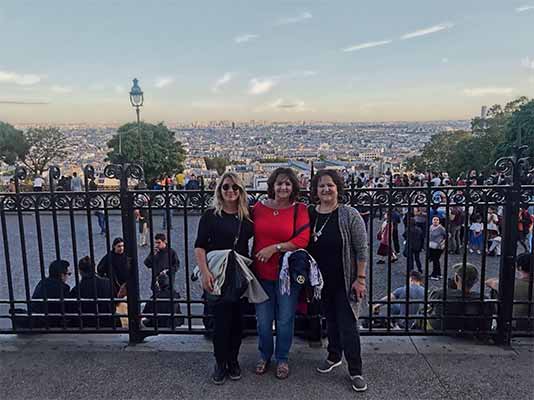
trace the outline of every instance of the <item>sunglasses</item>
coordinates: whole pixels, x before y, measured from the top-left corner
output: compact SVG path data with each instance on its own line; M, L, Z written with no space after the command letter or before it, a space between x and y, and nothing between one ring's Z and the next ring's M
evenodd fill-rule
M222 186L222 190L227 191L229 191L231 189L234 191L239 191L240 188L239 187L237 184L229 185L231 184L225 184L223 185Z

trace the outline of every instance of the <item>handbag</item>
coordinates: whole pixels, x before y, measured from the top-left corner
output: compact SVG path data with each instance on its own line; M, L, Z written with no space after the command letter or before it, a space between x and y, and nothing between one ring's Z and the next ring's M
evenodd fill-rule
M443 250L445 245L444 241L441 242L429 241L429 248L432 249L438 249Z

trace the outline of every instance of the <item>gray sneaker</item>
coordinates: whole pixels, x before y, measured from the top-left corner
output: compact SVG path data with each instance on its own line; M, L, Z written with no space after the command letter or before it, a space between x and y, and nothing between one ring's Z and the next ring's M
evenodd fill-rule
M361 375L357 375L355 376L350 376L350 380L352 381L352 389L358 392L362 392L367 390L367 385L364 379Z
M326 359L321 365L316 368L317 372L322 373L328 373L332 371L333 369L342 365L342 360L335 362Z

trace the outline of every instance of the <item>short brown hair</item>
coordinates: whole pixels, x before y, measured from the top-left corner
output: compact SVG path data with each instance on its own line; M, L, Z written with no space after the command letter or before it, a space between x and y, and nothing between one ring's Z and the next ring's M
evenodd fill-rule
M325 176L329 176L333 181L337 187L338 197L338 201L342 201L344 193L344 183L343 179L337 171L330 169L322 169L317 172L312 179L311 184L310 195L313 202L315 203L319 201L317 194L318 188L318 184L320 179Z
M274 189L274 185L279 176L283 175L287 176L290 181L292 185L292 192L290 196L290 201L293 202L296 200L299 194L300 188L298 179L295 173L291 168L279 167L272 172L267 181L267 193L269 198L274 199L275 197Z

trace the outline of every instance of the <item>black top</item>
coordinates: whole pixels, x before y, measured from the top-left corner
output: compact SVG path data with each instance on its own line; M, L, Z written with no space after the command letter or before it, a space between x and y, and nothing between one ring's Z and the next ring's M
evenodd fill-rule
M101 259L97 266L97 272L99 276L110 279L113 285L115 295L118 293L120 286L127 282L130 270L126 253L118 254L112 251L111 251Z
M234 241L239 229L239 220L236 214L229 214L222 211L221 216L216 215L213 209L208 209L201 218L199 224L197 238L195 242L195 248L201 248L205 249L207 253L214 250L219 250L232 249L234 246ZM249 240L253 235L253 224L250 220L244 219L241 224L241 229L235 250L242 255L249 257Z
M319 231L324 226L319 237L315 241L315 235L311 237L308 248L308 250L317 262L324 279L324 288L323 293L333 293L338 290L344 290L344 276L342 254L342 240L338 218L338 209L334 210L331 214L321 214L316 212L315 207L309 207L310 222L310 226L315 228L315 232Z

